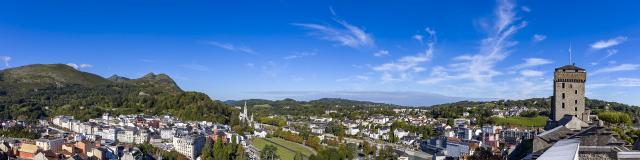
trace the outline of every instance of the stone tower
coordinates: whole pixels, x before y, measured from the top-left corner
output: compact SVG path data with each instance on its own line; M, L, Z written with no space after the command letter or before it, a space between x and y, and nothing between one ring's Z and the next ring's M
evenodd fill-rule
M583 69L572 64L560 67L555 69L554 76L554 94L553 94L551 111L550 120L557 122L561 119L566 115L574 116L585 122L589 122L589 110L585 111L585 91L586 73L585 69Z

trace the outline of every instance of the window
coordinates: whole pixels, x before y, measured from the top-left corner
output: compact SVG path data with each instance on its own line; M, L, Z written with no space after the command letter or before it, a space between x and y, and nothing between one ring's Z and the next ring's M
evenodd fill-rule
M575 100L575 104L577 104L577 100Z
M565 83L562 83L562 88L565 88Z
M569 84L569 88L572 88L572 84Z
M562 103L562 107L564 110L565 106L565 103Z
M578 110L576 106L575 109L576 112Z
M562 93L562 99L565 99L565 93Z
M573 91L576 93L574 94L578 94L577 90Z

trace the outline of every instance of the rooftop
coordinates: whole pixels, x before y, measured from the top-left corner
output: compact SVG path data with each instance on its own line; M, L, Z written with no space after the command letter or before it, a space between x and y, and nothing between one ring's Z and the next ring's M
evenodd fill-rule
M561 70L580 70L584 71L585 69L575 66L575 64L570 64L572 65L566 65L555 69L556 71Z

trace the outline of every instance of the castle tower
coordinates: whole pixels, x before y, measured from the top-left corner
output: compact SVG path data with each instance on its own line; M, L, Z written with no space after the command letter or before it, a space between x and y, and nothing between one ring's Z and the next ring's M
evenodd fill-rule
M554 87L551 110L550 119L556 122L563 118L566 115L571 115L576 117L586 122L589 122L589 111L585 112L585 89L586 73L585 69L583 69L572 64L560 67L555 69L554 76Z

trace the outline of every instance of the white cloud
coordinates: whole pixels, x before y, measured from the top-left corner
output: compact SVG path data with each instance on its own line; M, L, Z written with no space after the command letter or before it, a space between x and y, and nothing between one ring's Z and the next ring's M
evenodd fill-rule
M244 65L251 68L255 66L255 64L251 63L247 63Z
M375 51L374 56L379 57L381 57L389 55L389 51L385 50L380 50L376 52Z
M429 29L430 40L427 45L427 49L425 51L412 56L406 56L402 57L396 61L390 62L377 66L373 67L373 70L382 73L382 80L385 82L402 81L410 79L412 73L417 73L426 70L422 67L419 66L422 64L428 62L432 59L434 50L435 40L435 31Z
M588 85L588 87L594 88L609 87L640 87L640 78L636 78L620 77L613 81L605 83L596 83Z
M342 27L336 28L326 25L315 24L309 23L294 23L291 25L299 26L308 29L313 30L312 34L316 35L325 40L333 41L338 43L343 46L347 46L353 48L364 48L375 47L375 43L373 38L370 33L365 32L364 30L348 23L345 21L336 19L335 22L339 24Z
M620 64L620 65L608 67L602 68L599 69L590 74L591 76L600 74L605 73L617 72L624 71L631 71L638 70L638 69L640 66L640 65L636 64Z
M620 36L606 40L601 40L592 44L591 47L593 49L602 49L607 48L618 45L622 43L627 40L627 37L621 36Z
M213 41L210 41L206 42L206 43L223 49L235 52L239 52L252 54L255 53L252 49L245 46L238 46L228 43L224 43Z
M8 56L0 56L0 60L4 63L4 67L7 68L10 66L9 62L10 62L12 58Z
M500 0L495 12L496 18L493 25L489 31L488 36L481 41L480 51L474 55L468 55L458 56L453 59L458 62L448 65L447 70L443 70L439 68L434 68L432 73L429 78L418 83L436 83L441 81L457 79L456 80L466 79L471 80L476 83L481 84L489 82L495 76L503 74L494 68L495 64L505 59L511 52L509 48L517 44L516 40L511 42L510 37L519 30L527 25L526 21L519 22L513 10L515 6L511 1L505 0Z
M527 6L522 6L521 9L522 11L527 12L531 12L531 9Z
M310 56L314 56L317 54L314 52L298 52L300 53L296 53L288 56L283 57L283 59L288 60L297 59L306 57Z
M546 39L547 38L546 35L536 34L532 37L533 42L540 42Z
M544 73L542 71L530 70L523 70L519 73L524 77L539 77L543 76Z
M94 66L90 64L82 64L70 63L65 64L77 70L79 69L86 68L90 68Z
M417 34L412 37L412 38L419 41L419 42L423 42L423 36L419 34Z
M524 63L516 65L516 66L511 67L511 69L516 70L533 67L543 65L552 63L552 61L546 59L538 58L527 58Z

